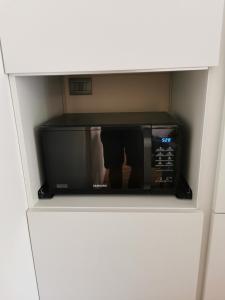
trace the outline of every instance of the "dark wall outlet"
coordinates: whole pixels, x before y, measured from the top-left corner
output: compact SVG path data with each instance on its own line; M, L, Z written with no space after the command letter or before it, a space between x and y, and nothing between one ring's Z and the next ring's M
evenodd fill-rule
M70 95L91 95L92 93L92 78L84 78L80 77L82 78L69 78L69 91Z

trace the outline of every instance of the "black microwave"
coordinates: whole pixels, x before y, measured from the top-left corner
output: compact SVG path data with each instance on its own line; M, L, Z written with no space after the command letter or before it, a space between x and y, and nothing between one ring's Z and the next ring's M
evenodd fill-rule
M182 132L180 124L169 114L165 112L142 112L140 113L97 113L65 114L47 121L39 127L39 132L42 162L45 180L45 184L39 190L39 198L48 198L58 194L174 194L179 198L191 198L191 191L181 175L181 156Z

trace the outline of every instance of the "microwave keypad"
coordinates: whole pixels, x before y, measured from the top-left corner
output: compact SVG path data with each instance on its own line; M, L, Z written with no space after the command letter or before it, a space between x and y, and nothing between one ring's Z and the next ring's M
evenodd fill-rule
M164 147L164 148L160 146L158 149L157 147L154 153L154 166L159 168L162 170L170 171L174 171L175 153L174 149L170 146L171 147Z
M152 187L159 188L173 188L175 183L176 165L176 151L177 131L177 127L160 127L152 128L152 178L151 183L152 181Z

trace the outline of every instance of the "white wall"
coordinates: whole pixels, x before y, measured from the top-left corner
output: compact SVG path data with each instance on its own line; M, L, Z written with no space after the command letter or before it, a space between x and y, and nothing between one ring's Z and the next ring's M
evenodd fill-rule
M170 94L170 73L139 73L135 74L124 74L92 75L92 95L73 96L69 95L68 79L67 75L64 80L65 104L65 108L67 112L77 112L81 113L86 112L128 112L151 111L168 111Z
M5 300L38 300L38 294L32 256L27 223L26 214L27 203L20 157L16 130L11 99L8 77L4 75L2 61L0 56L0 138L0 180L1 198L0 221L0 299Z

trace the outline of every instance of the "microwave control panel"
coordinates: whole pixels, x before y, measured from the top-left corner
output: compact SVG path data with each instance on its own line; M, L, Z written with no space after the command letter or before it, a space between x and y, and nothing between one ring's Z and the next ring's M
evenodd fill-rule
M152 187L159 188L173 188L175 185L176 176L177 154L177 137L178 129L176 126L156 127L152 126L152 174L151 183Z

